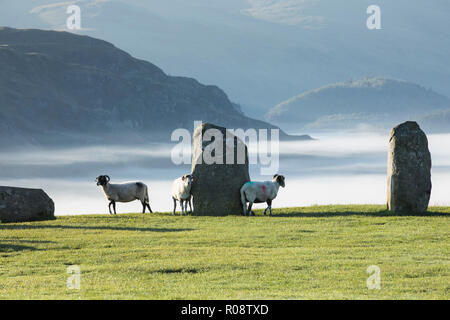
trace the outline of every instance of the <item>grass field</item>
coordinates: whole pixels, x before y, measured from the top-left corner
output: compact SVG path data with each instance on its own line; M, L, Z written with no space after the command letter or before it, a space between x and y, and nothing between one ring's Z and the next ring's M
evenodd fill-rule
M251 299L450 299L450 208L430 208L431 213L422 215L393 215L384 211L384 206L314 206L302 208L274 209L274 217L265 217L257 209L255 217L230 216L226 217L181 217L163 213L111 215L65 216L53 221L13 224L0 224L0 299ZM71 265L78 265L81 270L81 290L67 289L67 268ZM381 290L368 290L366 281L369 276L366 271L371 264L381 268Z

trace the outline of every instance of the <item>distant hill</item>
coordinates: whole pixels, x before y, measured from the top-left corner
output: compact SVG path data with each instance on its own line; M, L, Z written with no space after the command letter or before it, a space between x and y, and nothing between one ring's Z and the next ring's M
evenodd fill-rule
M418 1L404 0L379 0L375 1L353 0L338 1L328 0L163 0L35 0L31 1L1 0L0 24L20 28L66 30L67 8L71 3L80 6L82 14L82 30L77 32L110 42L136 57L153 62L167 73L195 78L202 83L215 84L225 91L231 100L241 104L245 113L257 118L261 117L274 105L301 92L353 77L360 78L366 75L381 75L431 86L438 91L450 97L448 52L450 52L450 9L449 0ZM366 10L370 4L378 4L382 9L382 30L368 30L366 26Z
M107 42L89 37L65 32L0 28L0 144L25 143L63 144L72 143L130 143L149 140L169 142L171 131L177 128L192 129L194 120L200 120L231 128L276 128L268 123L246 117L240 110L238 105L231 102L223 91L215 86L202 84L191 78L168 76L158 67L146 61L137 59ZM281 131L280 137L290 138Z
M308 91L283 102L272 108L266 115L265 119L279 125L298 128L322 129L339 128L349 128L353 126L364 124L384 127L392 125L399 121L410 119L420 119L432 112L446 109L450 109L450 99L422 86L404 81L391 79L379 78L375 77L333 84L314 90Z

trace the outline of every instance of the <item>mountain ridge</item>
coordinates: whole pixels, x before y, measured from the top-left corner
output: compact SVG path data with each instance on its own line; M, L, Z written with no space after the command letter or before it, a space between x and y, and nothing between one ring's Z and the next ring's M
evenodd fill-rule
M295 124L299 128L317 129L322 127L345 126L358 123L384 123L388 126L398 121L412 119L420 119L432 112L450 109L450 98L419 85L402 80L379 77L367 77L360 79L334 83L315 89L307 91L284 101L275 106L265 115L265 119L279 125Z
M448 0L440 0L412 5L406 0L378 0L384 14L381 30L368 30L366 24L368 3L360 0L349 0L342 2L327 0L285 0L281 1L249 0L210 1L202 0L185 1L175 0L134 1L116 0L71 0L62 2L43 0L26 1L2 0L0 19L4 25L59 30L66 28L67 6L72 3L80 6L82 14L82 29L78 32L109 41L135 56L155 63L167 73L193 77L204 83L214 83L226 91L231 100L242 104L247 115L258 118L272 106L303 91L352 77L359 78L369 74L399 78L432 87L450 97L450 89L447 85L450 68L448 61L450 26ZM306 28L308 17L323 17L323 28ZM298 18L301 23L292 25L279 20Z
M137 141L170 139L170 132L178 128L191 128L194 121L199 120L227 127L250 128L278 128L266 122L249 118L242 114L221 89L213 85L203 85L193 78L169 76L154 64L136 58L105 41L82 35L76 35L71 33L33 29L18 29L2 27L0 31L0 113L0 133L8 131L8 135L0 134L0 143L8 145L14 137L23 137L22 141L30 140L45 143L65 143L63 136L75 142L83 136L83 144L93 140L103 143L101 136L111 135L120 140L128 140L120 135L131 134ZM294 138L281 131L280 136L287 139ZM296 138L305 139L311 138L305 135Z

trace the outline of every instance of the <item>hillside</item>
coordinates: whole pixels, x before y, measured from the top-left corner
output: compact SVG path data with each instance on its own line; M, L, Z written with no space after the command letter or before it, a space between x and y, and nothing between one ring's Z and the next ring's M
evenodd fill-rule
M298 128L311 128L315 129L349 127L359 124L365 124L383 126L388 126L399 121L410 119L421 119L425 115L438 110L450 109L450 99L422 86L404 81L375 77L332 84L300 94L273 107L266 115L267 120L280 125L294 125Z
M201 120L232 128L275 128L270 124L244 116L221 89L215 86L202 84L191 78L169 76L156 66L146 61L137 59L107 42L89 37L65 32L0 28L0 145L10 145L16 143L60 144L75 143L116 143L145 140L153 140L161 142L170 142L170 133L177 128L193 129L193 120ZM281 137L288 137L282 132Z
M450 97L448 52L450 52L450 7L447 0L415 1L413 6L409 0L379 0L375 3L358 0L335 1L329 0L192 0L188 1L174 0L70 0L66 1L38 0L29 1L1 0L0 24L22 28L66 30L67 8L68 4L78 4L82 10L82 29L80 33L108 41L135 56L152 62L162 68L166 73L193 77L203 83L215 84L225 91L231 100L242 104L246 113L256 118L279 102L305 91L352 77L359 78L365 75L384 75L430 86ZM380 5L383 11L382 30L371 31L366 28L366 9L371 4Z

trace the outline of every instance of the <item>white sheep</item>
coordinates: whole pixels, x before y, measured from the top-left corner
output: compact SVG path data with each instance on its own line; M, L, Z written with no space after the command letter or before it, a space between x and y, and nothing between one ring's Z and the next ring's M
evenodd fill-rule
M152 211L149 204L148 189L144 183L140 182L133 182L118 184L110 184L110 177L106 175L101 175L96 178L97 186L101 186L107 198L110 202L108 207L111 215L111 205L113 205L114 213L116 215L116 202L130 202L136 200L140 200L143 206L143 212L144 214L147 207L152 214Z
M266 202L268 206L264 211L264 215L266 215L267 210L270 210L270 215L272 215L272 200L276 198L278 191L280 186L284 188L285 186L285 177L281 175L275 174L272 181L258 182L248 182L243 185L240 191L241 196L241 200L243 207L243 215L255 215L251 210L253 203L261 203ZM246 203L249 203L248 210Z
M187 214L187 203L189 203L190 211L192 212L191 198L191 194L192 176L190 175L183 175L183 176L174 180L172 187L172 196L174 203L173 215L175 215L177 203L179 200L181 207L181 211L182 215ZM183 201L185 205L183 209Z

